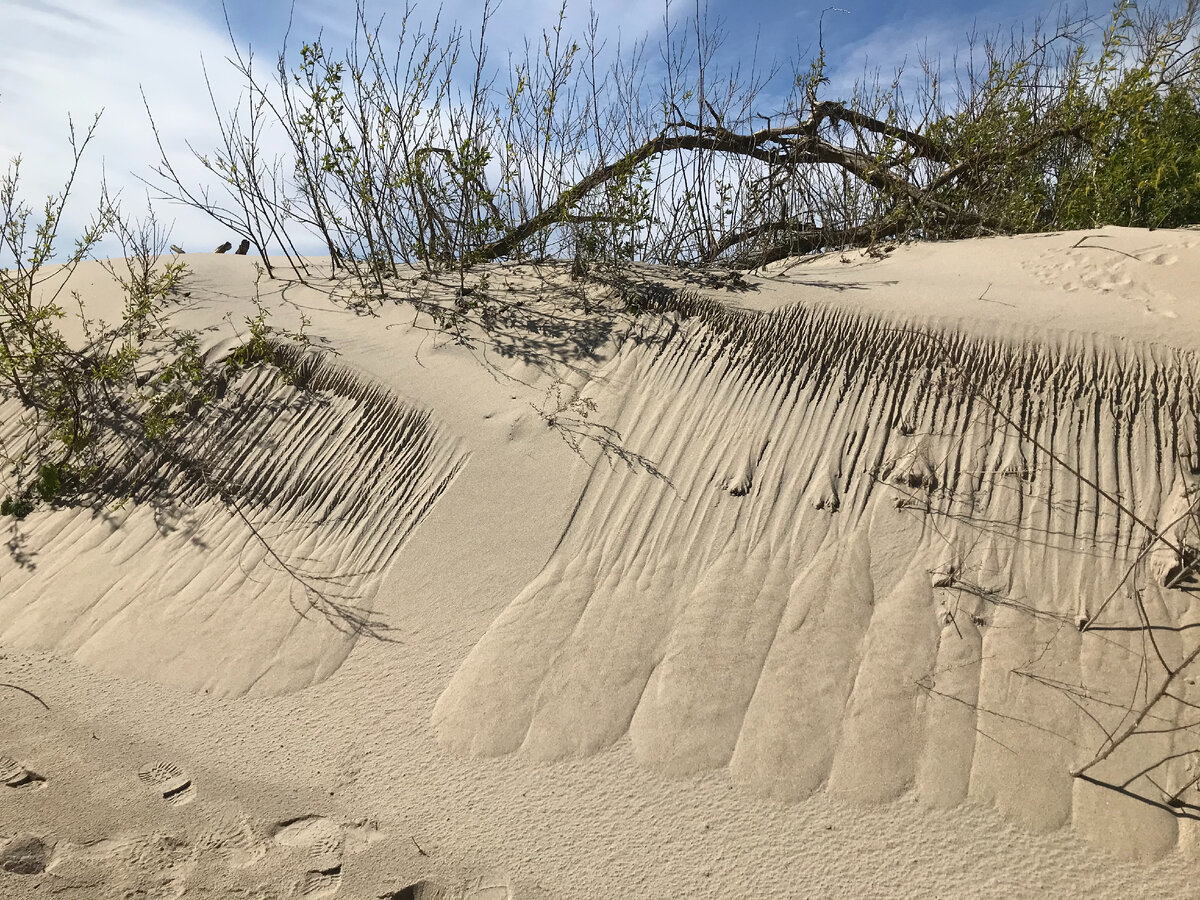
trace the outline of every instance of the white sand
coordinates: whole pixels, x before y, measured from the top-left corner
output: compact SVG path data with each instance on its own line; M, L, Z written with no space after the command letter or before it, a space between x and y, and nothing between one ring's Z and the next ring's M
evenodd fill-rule
M489 288L509 309L485 331L468 320L459 341L399 302L356 315L345 283L260 283L261 297L283 324L308 316L317 346L331 349L304 391L251 374L231 392L240 400L192 434L255 527L167 466L181 494L171 506L133 497L118 510L36 510L0 556L0 683L0 828L0 866L39 872L0 872L0 897L473 897L1180 897L1194 892L1200 740L1185 702L1160 700L1140 734L1090 773L1126 795L1069 776L1161 679L1134 600L1139 596L1164 654L1178 661L1200 640L1194 594L1162 584L1176 560L1160 550L1121 585L1146 538L1143 528L1095 492L1094 482L1144 520L1165 522L1186 507L1198 459L1200 231L1106 230L899 247L877 259L857 252L773 265L727 287L667 279L719 302L706 316L635 319L592 288L588 309L561 267L494 267ZM253 259L192 254L187 303L174 317L226 347L255 296ZM74 276L90 307L115 315L108 277L90 264ZM449 303L453 282L406 281L397 292ZM1182 701L1200 703L1192 672L1175 685ZM666 276L633 266L633 281Z

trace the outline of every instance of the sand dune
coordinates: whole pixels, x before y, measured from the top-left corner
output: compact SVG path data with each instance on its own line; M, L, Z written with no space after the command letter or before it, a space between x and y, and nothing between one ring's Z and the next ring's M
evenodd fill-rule
M190 468L186 459L132 461L126 481L109 489L129 504L82 515L74 511L39 511L22 531L23 560L8 577L0 606L4 644L52 647L101 668L222 695L295 691L325 678L341 664L359 636L376 632L371 605L381 570L455 475L463 456L425 414L337 365L314 357L300 363L299 388L280 384L263 369L246 374L183 438L207 471ZM61 585L87 585L85 590L63 596ZM279 559L275 546L287 546L287 559Z
M984 797L1031 828L1052 829L1071 821L1074 806L1088 819L1090 786L1072 782L1068 771L1105 734L1079 712L1114 727L1113 709L1134 686L1141 657L1133 598L1120 595L1101 612L1097 607L1136 555L1145 532L1087 482L1116 494L1145 521L1159 521L1163 498L1195 480L1174 465L1195 456L1194 360L1177 351L1125 347L1093 335L1073 346L974 339L846 314L795 308L700 326L666 346L624 347L602 377L624 400L616 427L638 453L659 461L660 476L621 466L597 466L562 543L541 576L513 602L468 658L435 709L435 724L446 746L483 755L517 751L548 760L597 751L628 733L639 761L673 776L729 765L734 780L768 796L800 801L822 786L849 798L891 802L911 790L939 805ZM1110 830L1156 854L1174 843L1175 817L1122 806L1134 822ZM1187 620L1191 600L1154 582L1136 585L1158 625ZM1184 761L1164 767L1162 789L1172 793L1192 777ZM1187 709L1176 705L1167 720L1186 723ZM1087 698L1077 711L1067 685ZM1135 781L1131 788L1155 794L1159 787ZM1112 629L1135 629L1123 642Z
M732 282L632 266L616 286L581 297L561 266L493 268L501 314L470 314L449 334L404 303L354 311L338 281L257 286L284 323L306 314L318 339L293 387L251 371L187 437L205 476L182 460L138 460L118 510L40 509L17 527L0 566L0 680L33 693L0 688L12 729L0 766L12 803L0 809L0 896L40 896L52 876L68 896L457 897L714 896L1181 896L1199 848L1195 674L1188 665L1159 697L1163 675L1195 650L1197 613L1184 558L1151 538L1156 529L1185 552L1200 542L1188 510L1200 470L1197 415L1199 234L1106 229L790 260ZM218 348L256 288L246 260L190 256L192 302L176 314ZM455 285L414 279L396 286L398 297L448 305ZM1132 733L1081 779L1071 776L1131 726ZM87 815L72 823L68 787L92 796Z

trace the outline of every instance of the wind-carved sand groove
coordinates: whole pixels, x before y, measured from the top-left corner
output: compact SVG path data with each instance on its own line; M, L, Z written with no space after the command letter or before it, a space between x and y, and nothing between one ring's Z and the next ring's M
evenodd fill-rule
M110 496L131 498L117 510L111 502L90 517L74 510L38 511L23 523L20 547L0 559L6 589L0 597L0 641L16 645L49 646L100 668L221 695L278 694L320 682L339 667L360 634L386 630L371 614L374 592L392 557L454 478L466 456L425 413L350 370L316 354L279 349L278 362L296 367L296 385L283 384L269 369L254 369L229 386L223 400L184 434L179 457L130 460L129 475L108 486ZM73 583L99 586L86 592L68 590Z
M735 782L763 795L797 802L821 789L860 801L887 802L910 793L936 807L983 799L1032 830L1047 831L1070 823L1107 846L1134 855L1157 855L1176 845L1179 814L1196 811L1197 734L1169 729L1193 723L1200 690L1179 683L1180 702L1160 701L1142 733L1090 773L1158 806L1071 777L1148 691L1139 595L1164 651L1177 664L1200 637L1183 626L1199 620L1191 594L1167 588L1143 568L1122 580L1147 538L1147 530L1096 491L1096 484L1149 523L1169 522L1198 473L1196 359L1172 350L1068 334L1001 341L842 313L795 307L765 315L711 312L660 345L626 343L603 374L626 447L654 461L665 478L619 466L596 465L556 553L471 651L435 707L433 721L441 743L462 753L555 759L593 754L628 734L640 763L675 777L726 766ZM1162 801L1182 789L1176 810Z

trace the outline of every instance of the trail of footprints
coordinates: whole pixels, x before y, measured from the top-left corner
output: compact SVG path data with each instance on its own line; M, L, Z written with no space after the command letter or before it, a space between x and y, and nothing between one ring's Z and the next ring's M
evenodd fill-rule
M1178 255L1169 248L1158 246L1146 248L1133 254L1126 254L1103 245L1103 235L1095 235L1091 242L1082 242L1064 251L1049 251L1036 259L1024 262L1022 266L1046 284L1071 293L1084 289L1101 293L1120 292L1130 301L1142 303L1148 312L1175 317L1169 307L1174 298L1144 283L1135 276L1140 272L1139 266L1168 267L1178 262Z
M198 835L179 836L163 834L123 835L79 845L45 836L0 834L0 879L55 872L66 896L95 896L97 867L103 883L128 896L186 891L186 884L198 871L244 871L251 880L264 873L256 867L269 856L277 856L276 864L288 868L287 856L296 855L304 873L278 889L258 882L254 896L314 900L336 897L342 888L345 856L360 853L385 836L368 820L348 823L317 815L306 815L276 823L263 834L243 815L219 817ZM454 887L423 879L378 895L393 900L509 900L513 896L505 878L478 878ZM171 807L187 805L198 797L192 778L172 762L156 761L137 769L137 778ZM9 789L21 791L45 788L48 780L9 756L0 755L0 781Z

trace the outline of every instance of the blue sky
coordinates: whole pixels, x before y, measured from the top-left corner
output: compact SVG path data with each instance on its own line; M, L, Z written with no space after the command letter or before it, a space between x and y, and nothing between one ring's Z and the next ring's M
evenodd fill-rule
M85 160L68 228L78 228L94 203L102 169L132 209L144 205L146 190L133 176L146 175L158 156L138 91L144 89L172 158L186 159L188 141L201 150L213 149L215 133L201 65L203 57L224 111L235 101L240 87L224 57L231 51L220 0L0 0L0 22L6 54L0 55L0 164L22 154L23 196L36 203L59 185L68 168L67 117L72 115L78 128L103 108L98 135ZM920 47L947 62L973 28L986 31L1032 21L1047 10L1046 3L925 0L896 3L889 0L712 0L707 10L710 21L723 21L726 38L720 59L726 66L748 60L757 43L760 62L800 60L803 67L816 46L818 17L824 12L824 34L832 94L845 91L864 68L879 68L885 81L905 58L914 69ZM292 0L230 0L230 19L236 40L269 67L281 45ZM492 59L498 62L509 48L518 53L525 38L535 39L556 20L559 4L553 0L502 0L489 28ZM650 0L595 0L603 35L613 44L648 36L652 46L662 30L663 6ZM327 47L341 47L353 22L353 0L296 0L292 43L310 40L323 28ZM159 216L175 223L173 240L188 249L207 250L231 236L201 215L176 206L163 206ZM483 0L448 0L442 7L443 21L457 21L470 31L478 29ZM370 17L386 16L384 32L403 15L404 0L367 0ZM582 30L588 18L587 2L567 4L567 28ZM417 0L413 17L431 21L438 5ZM671 17L682 19L695 11L695 1L672 3ZM1104 17L1108 7L1095 6L1093 11Z

